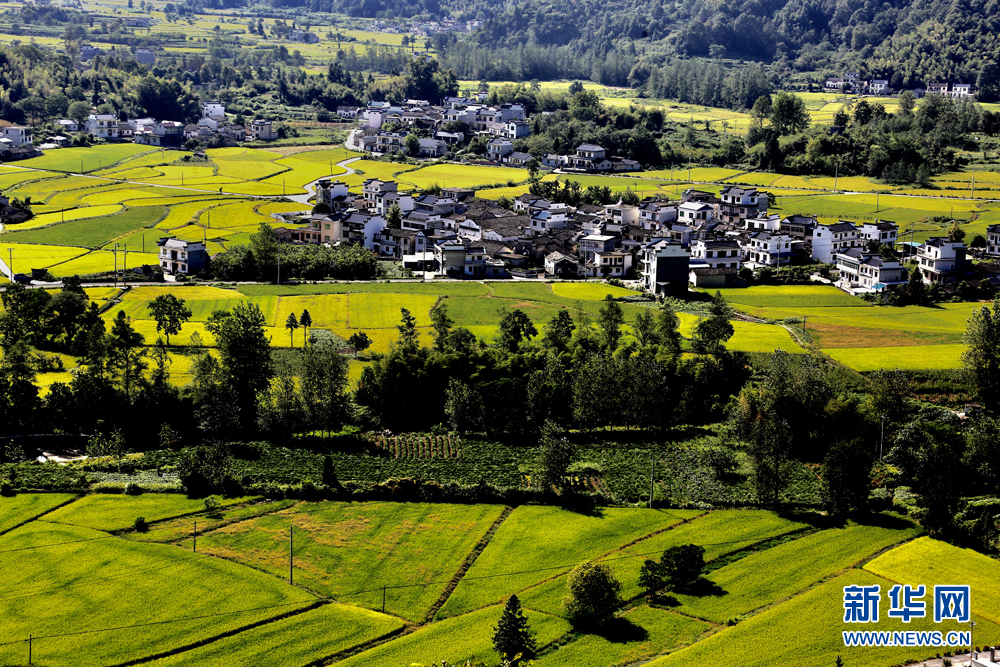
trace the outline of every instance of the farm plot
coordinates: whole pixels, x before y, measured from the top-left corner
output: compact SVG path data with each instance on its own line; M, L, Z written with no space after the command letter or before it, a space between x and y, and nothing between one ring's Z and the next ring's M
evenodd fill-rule
M439 164L400 174L397 178L400 182L408 183L418 188L426 188L436 185L443 187L479 187L487 185L517 183L527 180L528 174L527 170L516 168L451 164Z
M550 287L554 294L564 298L597 301L602 301L609 294L613 297L620 297L633 296L638 293L634 291L601 283L553 283Z
M610 621L607 628L599 634L589 634L571 643L564 645L533 662L538 667L606 667L610 665L634 664L667 651L691 644L712 627L709 624L662 609L640 606Z
M971 602L973 612L986 617L994 623L1000 624L1000 562L974 550L959 547L928 537L923 537L902 545L881 555L864 566L864 570L893 581L916 586L922 584L931 592L934 585L952 585L958 583L970 586L972 591ZM932 605L928 602L928 611Z
M673 526L612 554L603 559L623 585L622 595L626 600L635 598L643 592L639 584L640 569L645 558L658 559L661 553L668 548L684 544L696 544L705 548L705 561L711 561L725 554L743 549L776 536L801 530L807 525L786 519L772 512L760 510L717 510ZM563 615L561 601L566 592L566 575L543 583L520 594L522 605L556 615ZM664 510L668 514L673 514L672 510Z
M683 168L673 169L663 169L631 173L630 175L637 178L650 178L675 180L679 178L696 182L723 182L745 173L741 170L709 167L696 167L689 170Z
M295 528L296 580L308 588L356 605L371 608L381 608L383 597L382 585L389 587L385 600L386 611L414 621L422 618L445 589L445 582L455 574L467 554L500 515L502 507L481 505L433 505L382 503L349 504L337 503L307 503L297 507L222 528L199 539L199 549L279 575L287 572L287 543L283 539L291 525Z
M147 265L154 266L159 264L158 254L129 251L127 257L120 251L117 257L111 250L96 250L50 267L51 272L57 277L61 277L73 275L87 275L108 272L118 269Z
M731 323L734 328L734 336L725 344L728 349L735 351L748 352L770 353L780 349L786 352L794 354L805 353L805 350L798 345L787 330L777 325L761 324L735 321Z
M4 592L0 600L0 635L12 642L34 635L34 660L57 667L106 665L144 657L223 633L312 603L315 598L272 577L223 560L184 552L170 546L129 542L95 530L38 521L0 537L0 547L5 550ZM0 647L0 664L24 663L26 645L18 643ZM127 632L102 630L123 625L137 625ZM39 559L44 557L45 567L39 570Z
M0 534L4 533L19 525L48 512L62 504L71 500L76 496L69 494L21 494L11 497L0 497Z
M46 515L45 521L105 531L116 531L131 527L137 517L143 517L149 522L202 511L204 507L204 500L191 499L179 494L154 494L150 493L138 496L90 495ZM249 502L250 498L220 499L220 505L226 506Z
M4 239L11 242L62 245L74 245L97 248L115 239L141 228L153 225L166 214L165 207L137 207L111 216L87 218L34 230L12 232L6 235Z
M0 243L0 259L5 263L13 264L12 269L15 273L29 273L32 268L48 268L84 255L88 252L84 249L74 247L13 243Z
M349 163L349 167L360 173L352 175L347 175L338 178L350 186L358 186L364 181L372 178L381 180L394 179L396 173L403 173L414 170L417 166L363 159ZM413 187L405 183L400 183L400 190L409 189Z
M236 505L228 504L212 511L201 511L196 514L186 514L173 518L163 520L151 526L146 533L133 532L126 535L127 539L143 542L174 543L186 549L191 547L196 520L199 535L213 531L230 524L265 515L295 506L299 501L285 499L276 501L251 502L247 505ZM179 359L186 355L174 355Z
M76 208L68 210L37 215L30 220L17 226L16 230L30 230L71 221L92 218L98 218L113 215L123 210L122 204L110 204L108 205Z
M627 509L606 509L601 517L586 516L551 507L521 506L514 510L438 613L439 618L450 617L503 600L511 594L538 584L568 571L578 563L606 554L634 540L697 515L698 511L679 510L666 514Z
M391 665L404 665L423 664L429 659L446 661L450 664L455 664L474 656L486 660L488 664L495 664L499 659L492 647L492 628L496 626L502 612L502 606L494 606L455 618L431 624L405 636L359 654L337 663L340 667L385 667ZM526 615L539 646L544 646L558 639L570 630L569 623L564 620L537 612L528 611Z
M23 169L18 169L10 167L4 167L0 172L0 190L6 190L20 184L28 181L32 181L63 177L63 174L58 173Z
M261 185L269 185L282 188L282 194L302 194L307 193L303 186L320 178L335 176L345 173L344 169L335 164L331 165L324 161L320 162L306 161L298 155L294 157L281 158L274 163L290 170L270 177L261 181Z
M844 663L878 667L888 667L921 662L946 649L931 647L853 647L845 650L842 632L860 629L858 624L843 624L843 588L852 585L864 586L879 585L883 592L892 587L893 582L860 570L852 570L815 588L681 650L648 663L648 667L678 667L701 664L738 665L750 667L767 667L777 664L834 664L838 655L847 657ZM933 623L933 618L915 619L908 623L882 616L877 626L878 631L927 631L942 630L943 626ZM1000 643L1000 627L988 620L977 617L976 639L979 645Z
M243 294L250 296L288 296L318 294L370 293L427 294L446 296L474 296L487 295L490 289L482 282L445 282L439 283L418 281L385 283L378 282L364 283L359 282L289 285L240 285L238 289Z
M954 344L952 345L920 345L895 347L891 346L844 348L824 348L823 352L844 365L861 372L886 369L891 370L947 370L962 367L961 355L966 350L966 345Z
M388 635L403 628L404 624L398 619L372 611L339 604L330 604L279 620L200 647L148 663L151 667L196 666L212 667L223 664L232 667L258 667L265 664L271 667L299 667L305 664L312 664L334 654Z
M67 148L49 152L42 156L25 160L19 163L20 166L66 172L85 173L108 167L128 158L154 151L150 147L134 144L107 144L93 147Z
M825 285L785 285L781 286L756 286L738 289L703 290L709 293L719 292L727 301L737 305L744 305L756 308L805 308L850 306L864 308L867 304L860 299L849 295L834 287Z
M686 614L720 623L779 601L841 570L851 567L863 559L888 547L916 536L922 531L915 527L891 529L873 526L854 525L843 529L828 529L746 557L711 573L706 578L716 585L701 595L675 595L682 605L678 608Z

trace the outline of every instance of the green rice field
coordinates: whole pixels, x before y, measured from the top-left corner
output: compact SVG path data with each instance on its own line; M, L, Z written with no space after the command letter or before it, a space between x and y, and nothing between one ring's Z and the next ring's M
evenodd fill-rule
M209 513L201 502L173 494L71 496L30 494L0 499L0 548L5 576L0 606L0 662L25 665L28 633L32 635L33 663L55 667L103 665L133 660L162 667L178 665L278 665L334 664L355 667L460 662L474 656L496 665L491 636L507 597L517 592L540 650L533 663L545 667L609 667L638 663L672 666L704 663L770 665L775 660L829 665L846 653L858 664L888 667L933 657L937 648L845 648L841 639L843 612L843 586L879 584L884 592L896 581L930 586L960 580L971 585L977 644L1000 641L1000 625L994 611L1000 601L1000 565L990 557L928 538L910 521L886 515L834 528L810 513L787 516L762 510L605 509L590 516L552 507L524 506L510 511L498 506L375 502L232 501ZM567 569L594 558L606 563L623 583L624 610L599 629L573 629L561 605ZM652 606L637 585L640 563L677 544L701 544L709 567L700 585ZM908 625L884 617L873 630L959 629L918 618ZM294 585L288 584L288 528L294 529ZM153 522L147 534L129 530L137 511ZM198 520L197 552L188 530Z

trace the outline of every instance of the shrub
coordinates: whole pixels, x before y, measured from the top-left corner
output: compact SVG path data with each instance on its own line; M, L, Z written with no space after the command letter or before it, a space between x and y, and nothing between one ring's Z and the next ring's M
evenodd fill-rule
M135 532L144 533L148 532L149 528L148 524L144 517L139 516L141 517L137 517L134 523L134 529L137 531Z
M13 486L8 482L3 482L0 486L0 496L5 497L12 497L16 495L16 492Z
M128 482L125 487L124 490L125 495L133 496L137 496L143 494L143 490L141 486L133 482Z
M563 601L563 606L567 613L571 622L576 626L587 626L600 624L612 617L622 604L620 593L622 586L606 564L588 562L578 566L570 572L567 582L568 594Z

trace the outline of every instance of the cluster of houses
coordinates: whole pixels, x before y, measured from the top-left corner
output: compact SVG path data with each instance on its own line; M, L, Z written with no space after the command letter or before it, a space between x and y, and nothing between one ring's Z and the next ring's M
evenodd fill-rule
M120 51L114 47L107 51L89 44L81 44L79 49L80 61L83 62L91 61L95 56L104 56L121 60L127 60L134 59L141 65L151 66L155 64L156 58L155 52L149 48L136 48L134 54L127 49ZM81 66L80 69L87 69L87 66Z
M277 139L277 134L268 120L253 120L249 126L237 125L227 119L224 106L217 102L202 103L202 116L197 123L186 124L170 120L157 121L151 118L128 119L122 122L113 114L90 114L82 127L76 120L64 119L57 121L56 125L66 133L86 132L96 138L111 142L124 141L164 148L178 148L187 140L192 138L214 145L235 145L240 142ZM54 148L67 144L68 140L63 134L49 138L50 143L41 147Z
M445 18L439 21L433 20L424 21L416 20L412 21L408 27L398 23L381 19L373 19L368 27L368 31L394 34L403 34L408 33L416 37L427 37L434 34L453 32L470 32L483 25L481 20L461 21L449 18Z
M848 91L854 93L881 96L892 93L888 80L880 79L865 80L856 72L846 72L840 77L832 77L827 79L824 86L827 90ZM976 91L972 84L962 83L956 83L952 84L946 83L929 83L926 89L918 88L912 91L917 98L922 97L925 93L936 94L956 99L976 96Z
M728 186L717 194L688 189L677 201L651 197L635 205L621 203L571 206L526 193L516 199L508 210L463 188L444 188L437 194L417 194L399 190L397 182L369 179L358 196L339 180L325 179L317 183L317 211L298 228L296 214L286 214L289 225L275 230L280 241L321 244L356 243L414 270L461 278L606 278L635 279L652 294L683 293L691 283L698 287L739 286L741 269L777 268L814 261L835 265L839 272L837 286L851 293L882 292L909 280L902 262L881 257L878 247L898 245L898 226L889 221L819 224L814 216L768 214L768 195L751 187ZM907 255L916 255L925 282L952 282L967 269L964 244L933 238L922 244L899 244ZM389 227L389 211L397 205L403 215L399 227ZM1000 227L991 228L992 247L1000 254Z
M433 133L432 138L419 139L418 157L438 158L448 156L455 145L463 144L477 135L488 137L486 158L492 163L513 166L525 166L533 159L530 154L515 151L514 141L531 136L532 128L522 104L485 105L486 92L472 97L448 97L439 105L432 105L426 100L409 99L402 103L372 101L366 107L340 106L336 112L344 119L358 119L359 128L353 131L348 140L348 146L356 150L381 155L406 152L405 138L415 128ZM637 161L608 155L604 148L591 144L581 144L572 155L545 155L539 166L573 172L611 172L638 171L642 167ZM445 126L455 128L451 123L463 123L467 130L445 130Z

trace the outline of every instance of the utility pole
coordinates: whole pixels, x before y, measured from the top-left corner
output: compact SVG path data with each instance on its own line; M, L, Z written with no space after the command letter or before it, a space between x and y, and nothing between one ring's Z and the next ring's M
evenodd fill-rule
M835 176L834 193L838 192L837 191L837 184L839 173L839 160L838 160L835 165Z
M880 415L881 423L880 448L880 461L882 460L883 454L884 432L884 426L886 418L886 415Z
M128 243L124 244L123 267L123 285L127 287L127 244Z
M970 655L969 653L970 661L970 665L972 664L974 643L973 638L974 627L978 624L970 618L969 625L970 623ZM971 608L970 610L970 617L971 615Z
M32 645L33 639L32 635L29 635L28 646L29 653L28 658L28 663L29 667L32 665Z
M976 171L972 170L971 187L971 198L975 200L975 172Z
M294 548L293 535L293 528L294 527L290 526L289 531L289 540L290 538L289 547L289 585L293 584L293 552Z
M193 542L193 552L196 552L197 536L197 521L194 521Z
M280 286L280 254L278 254L277 257L277 279L276 284Z
M383 614L385 613L386 595L386 587L387 586L383 585L382 605L382 609L381 610Z
M8 247L8 267L10 274L10 279L13 283L14 276L12 260L12 248Z
M114 259L114 263L113 278L115 287L117 287L117 252L118 244L116 243L113 248Z
M651 509L653 506L654 484L654 468L655 454L651 452L650 461L650 487L649 502L648 507Z

